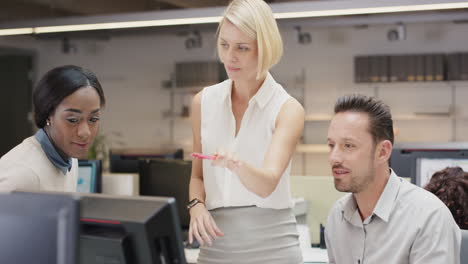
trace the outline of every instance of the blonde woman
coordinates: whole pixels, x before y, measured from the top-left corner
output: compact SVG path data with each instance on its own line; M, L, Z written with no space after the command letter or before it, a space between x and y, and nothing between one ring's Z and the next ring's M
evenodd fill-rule
M196 159L193 163L190 187L190 199L189 207L191 218L189 237L189 243L196 239L202 244L198 264L221 263L281 263L296 264L303 263L301 254L289 185L291 159L304 126L304 108L278 84L268 70L280 60L283 50L281 37L271 10L263 0L234 0L227 8L218 28L218 54L230 79L206 88L195 96L192 105L192 120L194 151L206 154L217 154L214 161Z

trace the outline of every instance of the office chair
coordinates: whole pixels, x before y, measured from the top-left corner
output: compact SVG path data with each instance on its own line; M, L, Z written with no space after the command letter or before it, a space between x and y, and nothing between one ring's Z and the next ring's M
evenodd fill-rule
M463 230L462 228L461 233L462 231L462 237L460 255L460 263L463 264L468 264L468 230Z

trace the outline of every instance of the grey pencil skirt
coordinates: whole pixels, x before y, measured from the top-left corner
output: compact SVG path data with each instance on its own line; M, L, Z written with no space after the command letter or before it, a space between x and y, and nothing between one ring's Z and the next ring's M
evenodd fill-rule
M232 207L215 209L210 211L217 225L225 235L214 240L212 246L201 246L197 264L221 264L225 263L236 264L302 264L303 262L299 242L299 237L296 225L296 220L294 215L292 209L269 209L251 206L247 207Z

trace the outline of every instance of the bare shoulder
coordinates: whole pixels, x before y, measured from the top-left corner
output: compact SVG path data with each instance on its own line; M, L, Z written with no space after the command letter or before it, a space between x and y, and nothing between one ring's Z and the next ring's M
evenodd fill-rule
M192 107L197 106L199 107L201 105L202 91L199 92L193 97L192 102Z
M288 119L292 118L297 119L295 118L304 120L305 114L304 108L303 107L295 98L291 97L285 102L281 108L279 115L280 120L281 119Z

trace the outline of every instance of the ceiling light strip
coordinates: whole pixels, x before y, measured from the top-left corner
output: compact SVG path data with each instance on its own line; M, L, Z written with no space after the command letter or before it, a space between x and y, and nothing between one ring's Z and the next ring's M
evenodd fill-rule
M103 23L89 24L71 25L57 26L35 27L34 32L38 34L45 33L51 33L73 31L99 30L114 29L137 28L146 27L165 26L178 25L193 24L216 23L220 21L221 17L203 17L199 18L194 18L172 19L153 20L145 21L113 22L115 23Z
M406 12L422 11L441 10L455 9L468 8L468 2L462 2L458 3L450 3L436 4L416 5L396 6L365 8L344 9L312 11L296 12L275 13L274 16L278 19L298 18L315 17L320 17L333 16L348 15L371 14L385 13Z
M33 28L17 28L15 29L0 29L0 36L14 35L31 34L33 33Z

